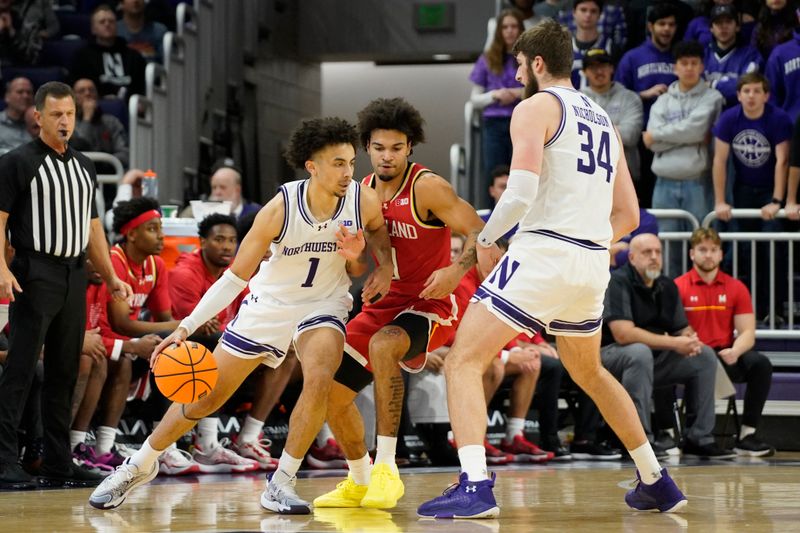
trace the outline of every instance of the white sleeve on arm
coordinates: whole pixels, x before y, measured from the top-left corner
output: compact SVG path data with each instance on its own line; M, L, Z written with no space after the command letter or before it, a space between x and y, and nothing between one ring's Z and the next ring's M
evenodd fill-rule
M509 174L507 186L498 203L493 210L489 219L478 237L477 242L484 247L488 247L505 234L525 215L536 197L538 190L539 176L531 171L519 169L512 169Z
M247 281L241 279L228 269L223 274L209 289L203 296L190 315L183 319L179 326L185 328L190 336L197 328L219 314L224 309L228 306L241 291L247 287Z

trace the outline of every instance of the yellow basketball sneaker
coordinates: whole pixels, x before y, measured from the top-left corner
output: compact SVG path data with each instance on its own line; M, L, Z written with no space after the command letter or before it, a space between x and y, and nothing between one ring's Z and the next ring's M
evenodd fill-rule
M343 481L337 484L336 489L320 496L316 498L313 502L314 507L321 508L356 508L361 506L361 502L367 491L367 485L359 485L355 483L350 474L348 474L347 478Z
M404 486L401 480L396 466L383 463L378 463L373 465L369 485L365 495L361 501L361 507L380 509L387 509L395 507L398 501L404 494Z

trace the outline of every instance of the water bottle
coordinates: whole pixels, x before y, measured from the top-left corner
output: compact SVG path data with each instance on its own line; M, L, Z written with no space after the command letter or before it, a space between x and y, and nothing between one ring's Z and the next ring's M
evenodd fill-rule
M142 182L142 196L158 199L158 178L156 173L152 169L148 169L143 175Z

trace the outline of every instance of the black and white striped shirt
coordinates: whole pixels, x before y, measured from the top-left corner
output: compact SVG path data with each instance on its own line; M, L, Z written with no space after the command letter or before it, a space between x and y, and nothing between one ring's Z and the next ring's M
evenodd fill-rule
M36 139L0 157L0 210L9 214L7 225L10 231L12 246L19 252L31 251L48 254L60 258L76 258L87 248L90 231L90 220L98 216L95 202L96 176L94 164L84 155L70 148L61 156L40 139Z

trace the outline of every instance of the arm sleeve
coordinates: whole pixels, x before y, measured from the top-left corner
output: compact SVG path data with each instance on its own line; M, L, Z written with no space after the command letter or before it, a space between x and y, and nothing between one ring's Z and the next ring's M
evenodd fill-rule
M750 294L746 286L736 278L735 283L737 287L736 294L736 299L734 303L734 315L749 314L754 312Z
M769 101L778 107L782 107L784 97L783 76L777 55L772 53L767 61L765 69L765 75L768 80L770 88L770 96Z
M198 327L217 315L231 303L243 289L247 288L247 281L238 277L230 270L226 270L223 274L205 294L190 315L182 320L179 326L187 330L190 336Z
M478 236L478 243L483 246L488 247L505 234L525 215L535 199L538 191L539 176L533 172L519 169L512 169L510 173L506 188L483 229Z
M491 104L494 100L491 91L487 91L482 87L478 85L474 85L470 96L470 100L472 103L475 109L479 110L483 109Z

